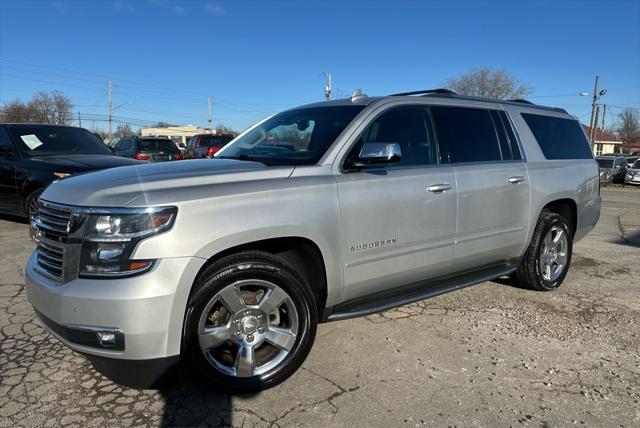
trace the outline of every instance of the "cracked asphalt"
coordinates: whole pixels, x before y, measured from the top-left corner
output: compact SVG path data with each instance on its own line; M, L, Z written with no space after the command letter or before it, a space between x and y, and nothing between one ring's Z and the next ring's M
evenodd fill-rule
M515 288L508 280L493 281L372 316L321 325L311 354L301 370L279 387L251 396L227 396L181 372L172 383L162 390L135 390L116 385L93 370L88 362L47 334L37 321L23 291L24 265L33 247L28 238L28 225L0 217L0 427L31 426L308 426L582 426L640 426L640 217L640 189L603 189L604 204L600 223L594 231L575 246L572 267L562 288L549 294Z

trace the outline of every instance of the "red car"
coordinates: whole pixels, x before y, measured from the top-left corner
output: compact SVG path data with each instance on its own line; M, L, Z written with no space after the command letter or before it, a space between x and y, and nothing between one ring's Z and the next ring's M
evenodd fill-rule
M208 158L212 158L217 152L234 138L234 136L229 134L196 134L189 141L186 149L184 153L186 159Z

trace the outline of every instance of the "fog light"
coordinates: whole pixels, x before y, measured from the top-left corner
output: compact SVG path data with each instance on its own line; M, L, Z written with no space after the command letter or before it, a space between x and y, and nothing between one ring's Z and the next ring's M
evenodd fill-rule
M114 332L106 331L97 331L96 334L100 345L104 347L114 347L116 344L116 335Z

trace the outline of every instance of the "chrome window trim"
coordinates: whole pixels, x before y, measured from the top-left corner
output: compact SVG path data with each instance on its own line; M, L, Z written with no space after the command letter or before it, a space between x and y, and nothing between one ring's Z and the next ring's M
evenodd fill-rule
M358 172L362 172L391 169L398 170L425 168L436 168L446 166L459 166L516 163L527 163L526 154L520 137L509 113L499 104L494 107L458 105L430 103L418 103L414 102L408 103L386 103L378 106L381 110L376 113L369 114L366 118L366 122L361 131L352 133L353 141L347 144L348 148L340 158L339 165L339 172L342 174L350 174ZM375 120L383 114L395 108L403 108L406 107L420 107L428 109L436 140L436 148L439 156L441 155L440 146L437 136L437 130L436 125L431 115L431 107L454 107L484 110L490 115L490 111L504 112L516 139L516 143L520 151L521 159L505 159L486 161L454 162L439 162L436 164L412 165L403 166L385 165L377 165L365 168L355 171L346 170L344 167L349 154L361 136ZM497 132L495 124L493 129ZM393 104L389 106L386 104Z

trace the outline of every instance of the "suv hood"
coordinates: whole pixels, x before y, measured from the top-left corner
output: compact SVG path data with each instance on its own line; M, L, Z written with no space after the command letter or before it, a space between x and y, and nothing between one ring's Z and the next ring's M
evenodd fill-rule
M93 207L119 207L127 205L143 195L149 200L154 192L170 192L178 203L186 189L197 187L209 189L215 184L289 177L293 171L294 167L269 167L257 162L215 159L203 159L138 165L114 168L69 177L56 182L49 186L42 195L42 199L56 203Z

